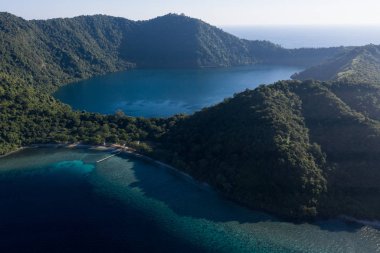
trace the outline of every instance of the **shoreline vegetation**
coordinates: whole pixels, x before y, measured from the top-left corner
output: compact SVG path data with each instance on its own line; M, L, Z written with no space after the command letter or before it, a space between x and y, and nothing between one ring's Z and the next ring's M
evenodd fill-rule
M155 166L169 169L173 171L187 179L197 183L198 186L202 186L202 188L211 188L206 182L202 182L197 180L190 175L186 173L181 170L174 167L161 161L148 156L144 154L140 153L135 149L131 147L124 145L113 143L114 144L99 145L95 145L79 143L48 143L46 144L32 144L27 146L21 147L16 150L7 153L0 156L0 159L4 158L23 151L27 149L44 148L54 148L77 149L86 149L98 151L115 151L117 150L121 152L117 154L126 154L132 156L137 159L145 161L155 165Z
M348 50L344 47L287 49L268 41L250 40L241 39L226 32L201 20L181 15L171 14L144 21L136 21L103 15L83 16L63 19L59 18L46 20L33 20L29 21L6 12L0 12L0 34L4 42L0 47L0 51L3 57L0 66L4 73L25 80L30 84L48 93L55 91L59 87L71 82L105 74L136 68L201 68L243 66L258 64L288 65L310 67L321 63L335 55ZM162 30L164 34L157 32Z
M242 40L200 20L172 14L140 22L100 15L61 19L27 21L7 13L0 13L0 52L3 56L0 68L0 154L34 143L125 143L133 146L137 141L142 143L137 147L139 152L146 153L188 173L198 181L205 182L229 199L255 210L263 210L274 215L303 221L317 217L336 217L341 214L366 219L380 219L380 172L377 168L380 161L380 89L378 83L361 84L362 76L347 76L355 82L283 81L239 93L219 104L189 116L179 115L163 119L131 118L120 112L110 115L76 111L52 97L50 92L73 79L80 79L124 69L132 65L139 68L148 67L212 67L244 65L259 63L313 66L340 53L353 52L351 47L287 50L267 41L250 41ZM379 57L376 50L370 48L353 57L342 57L346 59L364 59L346 71L368 69L373 65L369 60ZM367 72L371 76L377 69Z
M68 144L66 143L59 144L53 143L48 144L33 144L28 146L22 147L16 150L0 156L0 160L1 159L16 153L21 152L26 149L45 148L52 148L75 149L85 149L105 152L106 151L113 151L118 150L121 152L118 154L125 154L137 159L150 163L156 167L169 169L179 175L188 182L191 183L204 190L214 189L204 182L199 181L190 175L170 165L158 160L137 152L134 148L123 145L118 144L94 145L79 143L72 143ZM371 220L357 219L353 217L344 215L340 215L336 218L342 221L350 223L355 223L360 225L372 227L376 229L380 229L380 220ZM321 218L318 220L327 220Z

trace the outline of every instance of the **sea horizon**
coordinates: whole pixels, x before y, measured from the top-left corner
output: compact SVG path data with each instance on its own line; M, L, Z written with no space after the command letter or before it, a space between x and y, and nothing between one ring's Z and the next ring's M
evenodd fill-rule
M290 49L308 47L316 48L327 47L352 46L362 46L370 44L380 44L380 25L297 25L225 25L219 27L224 31L232 34L242 39L255 40L264 40L272 42L286 48Z

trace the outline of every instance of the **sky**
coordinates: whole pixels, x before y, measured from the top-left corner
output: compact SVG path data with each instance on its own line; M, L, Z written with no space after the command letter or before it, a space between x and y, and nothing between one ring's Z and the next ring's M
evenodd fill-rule
M380 0L54 0L0 0L0 11L9 12L27 19L43 19L59 17L71 17L80 15L101 14L123 17L134 20L146 20L169 13L183 13L189 16L201 19L209 23L222 26L231 25L346 25L380 25Z

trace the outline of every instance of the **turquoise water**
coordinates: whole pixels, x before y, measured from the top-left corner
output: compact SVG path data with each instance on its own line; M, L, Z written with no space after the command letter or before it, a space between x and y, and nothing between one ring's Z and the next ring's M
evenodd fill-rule
M337 220L323 221L313 224L294 224L277 219L266 214L245 209L224 199L208 187L203 186L180 174L130 157L117 156L98 164L94 162L109 153L88 150L49 149L31 149L0 159L0 246L3 252L180 252L253 252L258 253L323 252L342 253L350 252L371 253L380 252L380 231L370 227L346 223Z
M220 102L225 98L230 97L235 93L243 91L248 88L254 88L261 84L268 84L279 80L288 79L293 74L301 69L293 67L255 65L246 67L215 69L141 69L105 75L65 86L56 92L55 97L70 105L75 109L108 114L112 114L119 110L124 111L127 115L149 117L165 117L181 113L191 113Z

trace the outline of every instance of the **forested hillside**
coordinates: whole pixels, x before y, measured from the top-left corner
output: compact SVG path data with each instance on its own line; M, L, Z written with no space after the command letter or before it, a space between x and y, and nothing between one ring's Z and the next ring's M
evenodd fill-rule
M231 199L253 208L258 208L286 217L302 219L318 216L329 217L344 214L362 218L380 218L379 156L380 144L380 88L371 82L378 80L378 47L372 46L353 48L303 49L289 50L265 41L251 41L241 40L199 20L172 14L146 21L134 21L100 15L42 21L27 21L7 13L0 13L0 155L13 150L18 147L38 143L66 143L81 142L94 144L109 143L124 143L135 146L145 153L166 161L200 180L207 182ZM245 91L222 103L189 116L176 116L166 119L147 119L127 117L120 112L109 116L84 112L75 112L49 95L57 87L71 81L134 67L212 67L242 65L258 63L309 66L330 59L328 63L299 74L295 78L300 78L307 73L317 74L317 79L338 79L333 83L288 81Z
M293 77L291 78L303 80L310 79L326 81L341 81L355 83L359 82L376 83L380 83L380 46L370 45L358 47L346 51L319 65L311 67L300 73L293 75Z
M22 80L2 74L0 74L0 155L14 150L19 147L39 143L72 143L79 142L91 144L116 143L125 143L133 146L137 140L141 141L154 140L164 132L166 125L171 120L134 118L127 117L121 113L106 116L98 114L72 111L70 107L59 102L49 95L39 91L27 84ZM146 145L140 145L136 148L146 149Z
M126 19L101 15L89 16L83 16L72 18L28 21L8 13L0 13L0 54L2 58L0 65L1 72L20 77L32 84L48 89L79 79L87 78L91 76L128 69L134 67L222 67L252 64L256 63L297 65L310 66L319 63L344 50L343 48L288 50L266 41L252 41L242 40L200 20L180 15L171 14L146 21L131 21Z
M121 51L126 59L131 59L140 66L147 67L205 67L228 66L253 64L257 61L251 54L245 42L217 28L207 24L200 20L194 19L189 17L171 14L147 21L141 21L136 23L136 28L127 35Z
M200 180L208 182L231 198L251 207L263 209L283 216L299 218L312 217L316 215L329 216L344 214L365 218L380 218L380 188L377 182L380 180L380 171L377 165L380 161L380 124L379 120L380 104L376 99L362 103L365 98L379 97L379 88L367 85L348 85L344 83L296 82L289 81L246 91L216 106L204 110L192 116L185 117L163 136L161 151L156 149L160 157L164 157L175 166L183 168Z
M7 13L0 13L0 53L2 60L0 64L0 72L19 77L31 84L48 89L52 86L60 85L78 79L87 78L92 76L125 69L134 65L118 57L123 30L130 24L128 20L102 16L81 17L70 19L56 19L45 21L27 21Z

